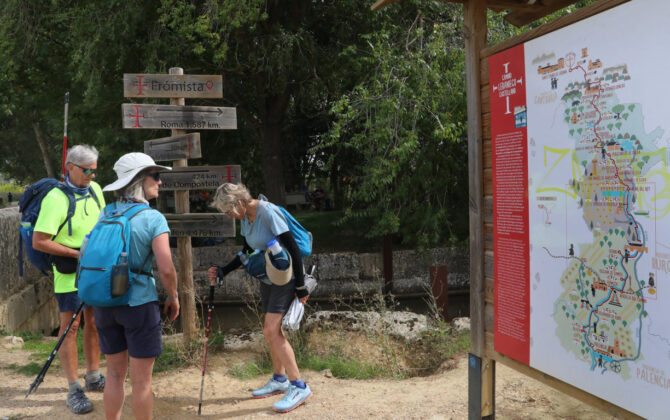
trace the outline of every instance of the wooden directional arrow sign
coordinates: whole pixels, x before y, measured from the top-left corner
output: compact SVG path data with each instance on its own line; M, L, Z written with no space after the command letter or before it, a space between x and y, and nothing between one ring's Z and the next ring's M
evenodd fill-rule
M222 77L214 75L180 75L158 74L124 74L124 97L155 98L222 98Z
M156 161L169 161L182 159L201 158L200 133L190 133L188 134L149 140L144 142L144 153L150 156Z
M181 167L175 167L170 171L161 171L160 176L162 182L160 186L160 191L202 190L209 190L218 188L222 184L226 182L237 184L241 181L241 167L238 165L228 165L226 166L203 166Z
M235 227L234 220L220 213L203 213L201 214L164 214L167 220L171 237L235 237Z
M132 129L181 129L185 130L192 129L196 130L211 129L237 129L236 108L226 107L211 107L167 105L122 104L123 128Z

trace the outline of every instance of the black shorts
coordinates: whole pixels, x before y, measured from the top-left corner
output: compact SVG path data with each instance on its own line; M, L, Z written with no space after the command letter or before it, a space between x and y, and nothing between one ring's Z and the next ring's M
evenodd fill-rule
M136 358L154 358L162 353L162 336L160 311L158 302L150 302L145 304L137 306L94 307L95 320L98 332L100 349L103 354L115 354L127 350L130 356Z
M264 282L260 281L260 288L262 307L262 313L276 313L283 314L287 312L294 297L295 293L295 280L291 279L288 283L282 286L273 285L269 285Z

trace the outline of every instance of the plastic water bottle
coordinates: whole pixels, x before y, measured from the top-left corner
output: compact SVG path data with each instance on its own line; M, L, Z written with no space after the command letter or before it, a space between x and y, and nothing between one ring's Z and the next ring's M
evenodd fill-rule
M283 249L277 240L273 238L273 239L268 242L267 246L270 251L270 260L272 264L276 269L281 270L286 270L290 265L290 263L287 252Z
M120 255L118 264L112 267L112 282L111 293L112 297L117 297L122 296L128 291L129 285L129 271L127 257L127 253L123 251Z
M249 258L244 252L240 251L238 252L238 256L244 267L245 266L248 264Z

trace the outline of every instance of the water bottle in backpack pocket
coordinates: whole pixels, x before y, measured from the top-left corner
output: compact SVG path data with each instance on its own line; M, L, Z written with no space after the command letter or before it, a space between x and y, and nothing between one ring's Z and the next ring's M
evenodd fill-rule
M119 297L126 294L130 287L130 271L127 259L127 253L122 252L119 259L119 264L112 266L111 277L112 278L111 285L111 297Z
M130 297L129 291L132 287L132 277L131 270L128 260L128 250L131 233L130 219L141 212L150 208L146 205L140 204L116 208L116 202L106 207L104 215L95 226L91 232L85 248L81 255L77 276L77 285L79 298L88 305L97 307L120 306L128 304Z
M289 257L286 251L284 250L276 239L273 239L267 243L268 249L270 252L269 259L274 268L278 270L285 270L289 268L291 264Z

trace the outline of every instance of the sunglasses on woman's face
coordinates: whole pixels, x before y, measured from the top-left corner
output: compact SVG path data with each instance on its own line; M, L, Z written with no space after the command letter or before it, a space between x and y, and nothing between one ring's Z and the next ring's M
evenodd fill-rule
M95 174L97 169L93 168L85 168L76 164L73 163L73 165L81 169L84 175L89 176Z
M160 172L153 172L155 173L151 173L147 175L152 178L157 182L161 181L160 180Z

